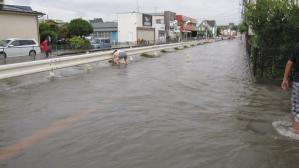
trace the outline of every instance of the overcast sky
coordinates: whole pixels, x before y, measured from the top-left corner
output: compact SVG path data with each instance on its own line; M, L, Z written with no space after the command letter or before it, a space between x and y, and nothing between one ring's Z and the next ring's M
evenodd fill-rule
M50 19L58 19L66 21L80 17L85 19L102 18L106 21L116 20L116 13L137 11L138 0L5 0L7 4L22 5L31 6L35 10L41 12L46 13ZM199 21L206 19L215 19L218 25L227 24L231 22L238 23L240 22L240 0L139 0L140 11L145 12L160 12L166 10L175 11L176 13L195 18Z

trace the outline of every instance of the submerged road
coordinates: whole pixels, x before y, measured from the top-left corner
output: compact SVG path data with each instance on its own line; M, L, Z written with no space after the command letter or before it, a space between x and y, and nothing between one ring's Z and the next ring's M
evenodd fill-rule
M220 167L229 168L251 167L268 168L297 168L299 164L299 143L295 141L279 136L272 127L272 122L286 117L289 113L289 93L282 92L278 86L274 85L257 84L252 81L247 59L244 53L244 44L239 40L218 42L164 54L159 58L145 58L126 66L110 66L106 64L93 69L89 74L80 69L68 69L69 75L62 75L54 80L40 80L40 76L34 77L38 82L17 87L16 83L25 82L27 77L0 81L0 86L10 88L2 88L0 94L0 167L11 168L139 168L216 168Z

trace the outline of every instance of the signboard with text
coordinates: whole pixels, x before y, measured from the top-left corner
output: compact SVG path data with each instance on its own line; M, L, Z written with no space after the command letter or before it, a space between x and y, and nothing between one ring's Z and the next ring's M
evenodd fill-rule
M152 26L152 15L144 14L143 14L142 18L143 22L142 20L143 23L143 26Z

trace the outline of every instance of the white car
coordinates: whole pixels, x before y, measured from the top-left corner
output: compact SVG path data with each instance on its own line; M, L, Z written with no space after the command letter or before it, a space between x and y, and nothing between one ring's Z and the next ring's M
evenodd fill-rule
M5 40L0 40L0 58L14 57L23 56L30 56L34 57L41 52L39 44L33 39L9 39Z

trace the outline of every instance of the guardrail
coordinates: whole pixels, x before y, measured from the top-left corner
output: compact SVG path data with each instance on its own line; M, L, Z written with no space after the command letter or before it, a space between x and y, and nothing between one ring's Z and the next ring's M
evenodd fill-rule
M85 54L74 56L63 57L59 58L55 58L30 62L20 63L5 65L0 66L0 80L3 79L20 76L37 73L48 71L52 72L57 69L60 69L80 65L107 60L112 59L112 51L106 51L104 52L98 52ZM205 41L191 41L193 42L176 43L163 45L159 45L144 47L125 49L128 55L135 55L150 52L169 49L179 47L189 46L194 45L201 44Z

